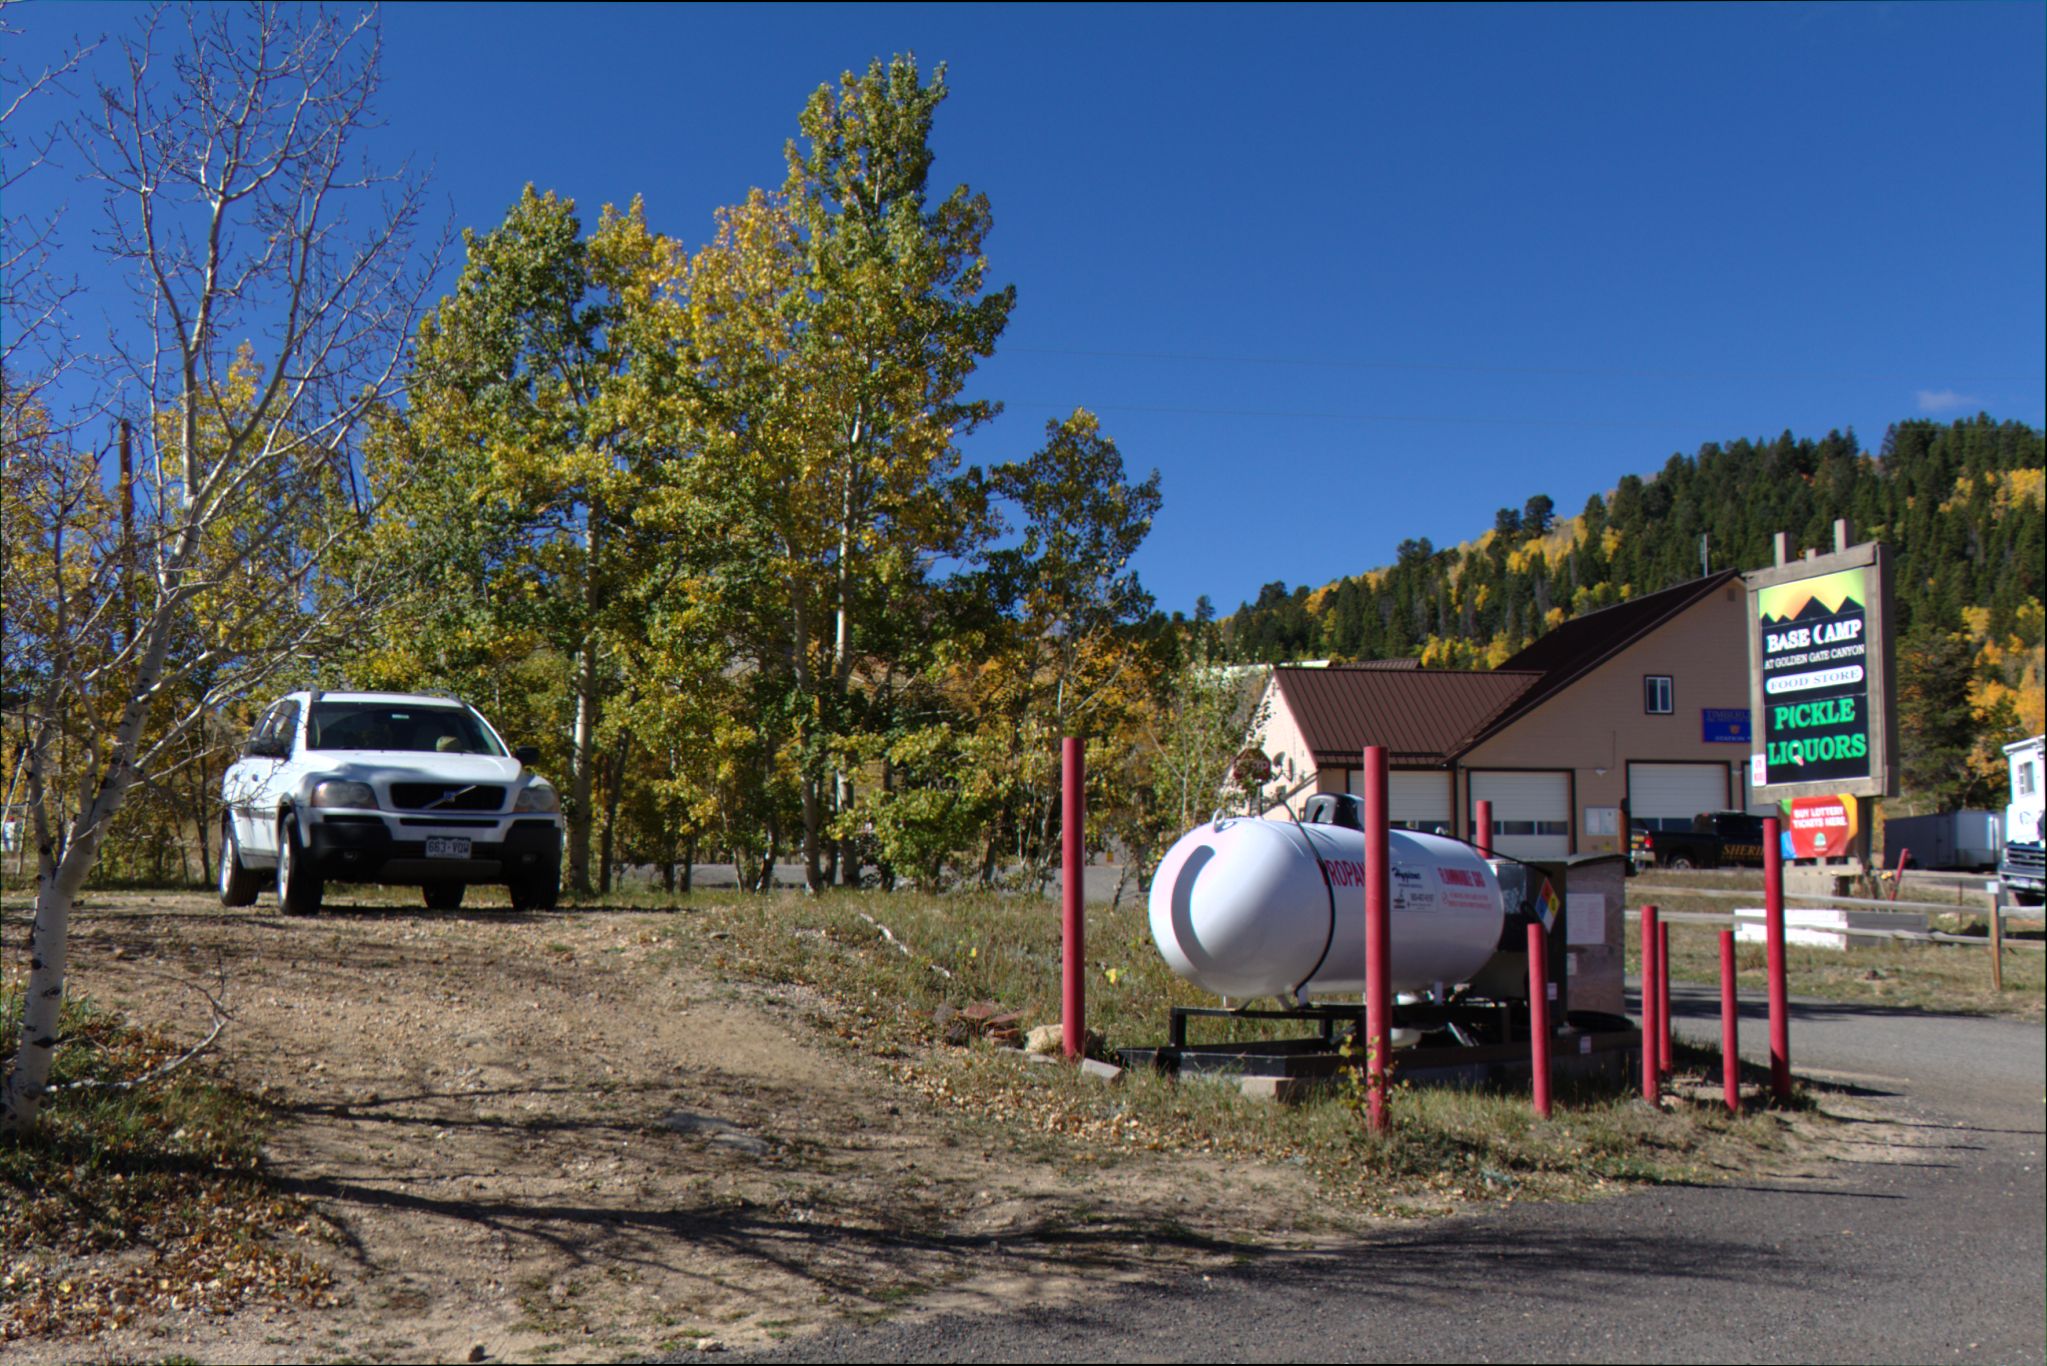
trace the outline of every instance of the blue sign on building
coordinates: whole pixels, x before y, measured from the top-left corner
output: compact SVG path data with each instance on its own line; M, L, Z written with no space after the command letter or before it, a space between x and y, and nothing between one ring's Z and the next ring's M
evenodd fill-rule
M1749 743L1751 738L1750 713L1746 708L1702 708L1702 741L1708 743Z

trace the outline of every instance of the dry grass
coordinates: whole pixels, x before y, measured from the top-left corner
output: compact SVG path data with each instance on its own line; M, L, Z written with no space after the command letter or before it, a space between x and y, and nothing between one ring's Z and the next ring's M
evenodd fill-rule
M329 1283L327 1272L291 1246L292 1236L313 1231L308 1209L271 1191L257 1156L268 1118L261 1105L220 1081L202 1062L130 1091L114 1088L177 1057L179 1050L161 1033L138 1029L87 1001L67 1001L52 1084L64 1088L47 1099L37 1128L28 1138L0 1140L0 1341L29 1337L86 1335L162 1309L221 1315L249 1305L317 1300ZM0 985L0 1021L17 1020L19 984ZM11 1032L0 1046L0 1073L15 1051Z
M1389 1213L1427 1212L1469 1199L1580 1196L1619 1182L1702 1179L1796 1147L1789 1117L1673 1101L1660 1112L1610 1090L1565 1087L1551 1121L1537 1120L1525 1095L1399 1086L1392 1102L1393 1127L1383 1136L1366 1133L1355 1086L1289 1107L1244 1097L1233 1085L1129 1073L1112 1089L1067 1068L1031 1065L1013 1049L988 1046L946 1047L934 1018L943 1006L989 1001L1022 1013L1024 1027L1059 1019L1059 918L1056 903L1030 897L840 893L814 898L792 893L766 897L698 896L691 915L665 928L678 954L714 973L814 987L834 1003L812 1023L886 1065L896 1080L972 1122L1039 1135L1051 1154L1082 1164L1117 1162L1125 1154L1169 1150L1303 1165L1356 1208ZM1088 910L1088 1018L1104 1052L1163 1040L1169 1005L1213 1003L1168 970L1152 945L1142 905ZM1207 1037L1300 1032L1294 1023L1210 1022ZM1717 1075L1717 1052L1686 1057L1700 1076Z
M1789 946L1786 968L1791 993L1854 1003L2031 1020L2047 1016L2047 956L2036 947L2009 947L2002 959L2004 990L1993 988L1986 913L1966 905L1952 913L1931 913L1931 929L1982 937L1981 944L1916 943L1908 941L1863 941L1843 951ZM1664 911L1728 914L1738 905L1762 905L1761 873L1712 872L1685 875L1658 873L1651 893L1630 890L1631 901L1652 902ZM1673 980L1717 984L1720 977L1718 938L1722 925L1673 921L1671 939ZM1737 980L1743 990L1766 991L1766 956L1763 944L1737 944ZM2043 919L2006 915L2007 940L2038 945L2043 936ZM1753 891L1754 901L1683 894L1667 889L1674 887ZM1640 965L1639 923L1628 925L1628 963Z

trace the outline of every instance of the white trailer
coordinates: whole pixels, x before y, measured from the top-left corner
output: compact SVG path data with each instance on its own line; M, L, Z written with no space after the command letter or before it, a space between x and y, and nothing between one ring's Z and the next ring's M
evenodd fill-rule
M2021 903L2038 904L2047 899L2047 790L2047 758L2043 758L2047 737L2037 736L2005 746L2010 773L2010 799L2004 823L2005 844L1999 870L2005 892Z
M1985 810L1966 810L1918 816L1887 818L1884 825L1884 853L1882 861L1887 867L1895 864L1901 856L1909 853L1911 866L1930 869L1995 870L1999 865L2003 841L2001 836L2003 816L1997 812Z

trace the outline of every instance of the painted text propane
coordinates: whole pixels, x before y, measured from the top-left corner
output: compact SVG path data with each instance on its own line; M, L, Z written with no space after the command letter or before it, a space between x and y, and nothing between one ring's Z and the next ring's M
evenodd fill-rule
M1174 972L1214 994L1240 999L1291 994L1304 981L1308 992L1347 993L1364 989L1364 833L1347 827L1255 819L1225 819L1197 827L1179 840L1159 864L1150 892L1150 927L1162 955ZM1498 949L1504 914L1499 886L1487 862L1462 842L1395 829L1391 833L1392 989L1403 992L1468 981Z

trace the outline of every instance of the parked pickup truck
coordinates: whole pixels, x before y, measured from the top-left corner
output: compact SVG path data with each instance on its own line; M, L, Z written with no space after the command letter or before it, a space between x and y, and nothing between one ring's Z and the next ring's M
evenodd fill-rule
M1764 862L1762 818L1734 810L1697 814L1691 831L1656 830L1637 833L1633 841L1635 862L1638 866L1680 870L1735 866L1758 867Z

